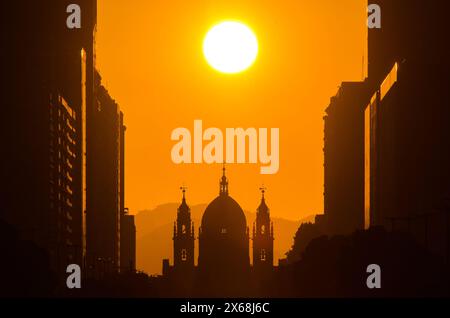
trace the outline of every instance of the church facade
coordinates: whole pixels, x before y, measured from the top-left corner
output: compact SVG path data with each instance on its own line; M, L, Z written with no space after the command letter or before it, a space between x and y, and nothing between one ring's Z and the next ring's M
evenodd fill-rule
M173 231L173 265L170 264L168 259L163 260L163 276L169 284L189 294L196 294L206 296L221 296L225 295L244 296L257 289L262 284L270 279L273 273L273 251L274 231L270 216L270 211L265 201L265 189L261 187L262 197L256 215L256 219L250 232L244 212L238 203L229 195L228 180L223 167L223 174L220 180L219 195L208 205L203 214L197 237L191 216L190 209L186 201L186 189L182 188L182 201L178 209ZM195 266L195 239L198 239L198 262ZM252 251L253 265L250 261L250 241L252 241Z

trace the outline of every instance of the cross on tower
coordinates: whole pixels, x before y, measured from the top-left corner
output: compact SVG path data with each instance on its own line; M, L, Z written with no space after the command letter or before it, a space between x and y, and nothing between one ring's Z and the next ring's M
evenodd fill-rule
M183 199L185 199L185 193L187 189L187 187L183 184L180 188L181 192L182 190Z
M260 192L261 191L263 199L264 197L265 192L267 189L264 185L265 184L261 184L263 185L259 188Z

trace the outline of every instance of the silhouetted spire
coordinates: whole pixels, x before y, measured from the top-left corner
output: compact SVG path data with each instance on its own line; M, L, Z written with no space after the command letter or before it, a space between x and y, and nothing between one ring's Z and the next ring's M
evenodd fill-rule
M185 195L187 188L187 187L183 185L184 186L180 187L180 190L182 190L182 200L185 201Z
M265 202L265 194L266 188L264 185L260 188L262 196L261 198L261 202L258 208L258 213L268 213L269 211L268 207Z
M186 201L186 197L185 192L186 194L187 187L183 185L180 189L182 192L182 202L178 209L179 212L189 212L189 206L188 206Z
M264 185L264 183L260 189L262 194L262 199L264 202L264 196L266 188Z
M194 268L194 257L193 259L194 251L194 225L191 219L190 209L186 201L186 192L187 188L183 184L180 188L182 194L182 201L178 209L177 219L175 224L176 234L173 239L174 263L174 270L177 271L181 268L187 266L190 268Z
M223 168L223 175L220 182L220 195L228 195L228 183L225 172L226 172L225 165L224 163Z

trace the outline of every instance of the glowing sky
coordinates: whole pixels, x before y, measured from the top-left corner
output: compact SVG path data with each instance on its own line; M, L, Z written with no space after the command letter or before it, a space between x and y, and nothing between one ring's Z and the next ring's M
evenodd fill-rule
M170 139L171 131L179 126L192 129L194 119L202 119L205 127L244 127L280 127L280 169L276 175L260 175L258 165L229 165L230 193L244 209L255 210L260 200L259 188L263 182L268 189L266 196L272 215L292 219L323 212L323 116L330 97L336 93L340 82L347 80L361 80L363 75L363 57L366 52L366 0L294 0L290 1L238 0L209 1L161 0L98 0L97 64L105 85L124 111L126 126L126 203L132 213L164 203L178 201L181 196L179 188L183 182L188 186L187 199L192 204L209 202L218 194L221 165L174 165L169 154L174 143ZM206 33L214 24L227 19L238 20L248 24L258 37L259 49L257 61L247 71L231 76L214 71L206 62L202 50L202 42Z

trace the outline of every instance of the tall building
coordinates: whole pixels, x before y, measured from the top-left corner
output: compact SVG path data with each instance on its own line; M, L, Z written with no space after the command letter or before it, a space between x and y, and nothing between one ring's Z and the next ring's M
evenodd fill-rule
M262 196L260 205L257 209L255 222L253 226L253 266L254 270L258 275L265 276L270 275L273 269L273 242L274 240L273 225L270 218L270 211L265 201L265 187L261 188Z
M450 109L447 96L447 88L450 84L450 63L448 59L450 47L445 40L448 30L446 15L450 7L449 1L378 1L382 11L382 28L369 30L369 78L373 96L366 108L365 124L366 128L366 188L366 219L369 225L381 225L389 229L409 232L429 250L450 260L450 167L447 163L450 159Z
M78 1L83 13L83 23L80 29L68 29L66 25L66 7L71 2L43 0L38 2L20 0L2 2L0 9L1 37L1 53L2 84L0 97L3 108L1 130L5 148L9 153L1 158L1 178L9 181L2 184L0 194L2 203L0 216L18 230L22 238L32 240L49 253L52 269L64 276L67 264L76 263L83 266L85 251L84 237L85 229L84 224L86 177L86 113L93 91L90 85L94 56L93 51L96 17L96 1L86 0Z
M96 106L90 117L90 128L88 138L88 153L87 162L89 169L87 195L87 217L86 221L87 231L86 243L87 247L87 261L91 270L95 273L116 272L120 271L120 226L124 208L121 202L123 189L121 185L121 171L123 167L121 163L123 152L120 144L123 134L123 118L118 105L101 83L101 76L96 72L95 97Z
M374 93L365 109L365 155L364 159L365 167L365 183L364 187L365 193L365 228L376 225L387 225L389 221L388 218L405 213L405 206L397 205L398 198L395 197L399 194L396 190L399 186L401 167L397 167L395 158L396 154L409 153L409 149L405 149L406 144L400 140L398 140L399 134L406 133L399 130L403 127L398 125L393 115L392 106L387 109L384 105L382 109L380 104L388 105L390 99L392 101L398 86L399 65L395 63L392 69L382 84ZM409 182L417 182L417 172L403 177L403 180ZM400 100L395 99L395 102L400 102ZM393 106L394 109L400 106ZM415 187L417 191L420 187ZM396 209L404 209L401 211Z
M396 63L374 94L366 109L366 193L366 219L369 225L380 225L393 230L405 231L411 234L433 252L449 259L449 237L450 197L450 169L447 163L450 159L450 152L447 147L450 136L450 112L445 100L445 89L450 83L444 68L438 69L419 63L405 61L401 63ZM428 74L424 78L421 74Z
M356 230L364 228L364 106L367 102L369 95L366 82L343 82L336 96L332 97L324 118L324 215L327 231L331 234L349 234Z
M22 239L28 239L35 242L49 254L52 269L61 275L60 286L65 286L66 269L69 264L78 264L84 269L87 260L91 267L105 271L120 269L121 249L128 269L135 270L135 232L134 217L126 213L124 202L124 151L125 128L119 107L101 84L98 72L94 82L95 56L95 41L97 6L97 0L81 0L76 3L80 7L81 28L68 28L67 21L69 14L66 9L73 2L68 0L54 1L49 0L35 1L18 0L2 2L0 6L1 42L1 87L0 99L3 110L1 132L8 154L1 158L1 177L9 182L2 183L0 190L0 217L17 229ZM124 228L123 240L125 245L121 248L121 223Z
M124 124L124 116L122 112L120 112L120 142L119 140L120 148L120 213L121 217L120 222L120 271L130 271L132 272L136 270L136 231L134 215L130 215L127 208L125 206L125 134L126 128Z
M403 0L392 1L388 0L376 0L367 3L377 3L381 10L381 28L368 29L368 75L374 91L380 84L396 62L422 63L430 66L445 66L447 63L450 47L445 40L448 34L447 15L450 5L447 0L436 0L432 1L420 0L415 1Z
M79 136L80 132L77 120L80 115L65 100L61 95L52 95L50 98L49 112L50 118L50 147L49 151L50 157L50 193L49 191L50 207L55 211L48 224L50 235L56 239L57 244L55 252L59 263L62 257L69 262L81 264L83 251L82 246L84 239L82 220L83 213L82 206L84 198L79 197L83 195L81 186L80 166L82 163L80 159L81 151ZM56 267L63 269L68 264L62 263Z
M408 232L432 252L450 260L450 165L446 164L450 161L450 108L447 101L447 89L450 85L450 63L448 59L450 47L444 39L448 30L445 16L450 6L447 1L395 1L381 0L377 2L381 9L381 28L368 29L368 77L364 83L342 86L337 96L333 98L325 118L325 214L331 233L341 232L345 229L381 226L391 230ZM344 98L342 92L347 92Z

